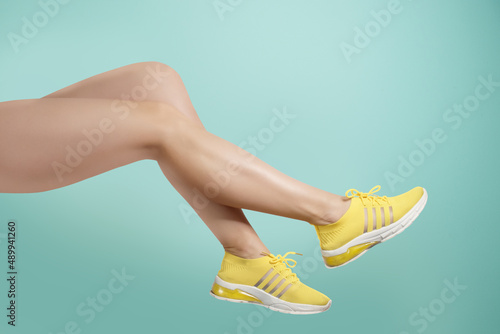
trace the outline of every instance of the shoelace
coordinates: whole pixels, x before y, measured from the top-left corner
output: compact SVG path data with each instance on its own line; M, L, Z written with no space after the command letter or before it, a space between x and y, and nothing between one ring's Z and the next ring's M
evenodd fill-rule
M384 201L388 204L390 204L387 196L381 196L375 195L373 194L377 192L382 188L380 187L382 186L378 185L374 187L367 193L364 193L359 191L356 189L349 189L345 194L346 197L351 198L355 197L359 197L363 205L366 206L365 201L364 203L365 200L370 201L371 206L375 203L376 203L380 205L383 204L379 201Z
M279 254L275 256L275 255L266 252L262 252L263 255L270 257L269 264L278 264L279 270L278 270L285 278L290 280L290 282L295 282L299 280L295 273L294 274L290 268L296 267L297 262L292 259L287 257L289 254L302 255L302 254L294 252L288 252L283 256Z

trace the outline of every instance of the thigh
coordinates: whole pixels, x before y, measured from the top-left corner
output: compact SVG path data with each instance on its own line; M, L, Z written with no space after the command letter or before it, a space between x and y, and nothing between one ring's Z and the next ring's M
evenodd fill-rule
M157 62L140 62L121 67L99 74L78 82L46 96L46 98L94 98L117 99L133 101L153 101L165 103L170 105L200 125L202 124L188 94L180 75L168 65Z
M0 192L16 193L45 191L65 186L139 160L151 158L155 139L154 116L159 104L151 102L140 102L136 108L130 108L121 101L102 99L47 98L43 99L10 101L0 103Z

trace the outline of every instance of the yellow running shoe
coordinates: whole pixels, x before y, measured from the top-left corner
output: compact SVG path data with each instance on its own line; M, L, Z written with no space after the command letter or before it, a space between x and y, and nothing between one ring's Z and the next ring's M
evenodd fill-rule
M251 303L263 306L275 311L293 314L312 314L326 311L331 305L331 300L323 294L303 284L291 270L296 264L295 260L286 257L290 254L301 254L289 252L283 256L264 253L264 257L253 259L244 259L226 252L220 269L210 292L211 295L218 299L242 303Z
M428 197L425 188L417 187L403 194L393 197L373 195L380 190L380 186L375 186L367 193L362 193L355 189L351 189L346 192L345 196L352 199L349 209L337 222L322 226L315 226L320 243L325 264L329 268L342 266L354 260L363 254L370 248L399 234L413 222L423 209Z

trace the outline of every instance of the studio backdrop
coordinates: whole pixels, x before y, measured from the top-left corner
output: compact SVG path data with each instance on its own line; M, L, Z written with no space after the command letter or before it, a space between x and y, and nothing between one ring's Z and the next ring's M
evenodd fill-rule
M243 148L284 173L319 188L342 195L351 187L368 192L374 185L381 185L381 193L392 197L416 186L426 187L429 197L425 210L406 232L345 267L327 270L323 263L314 228L302 222L245 210L252 225L275 255L293 251L303 254L294 270L302 281L331 297L333 306L325 313L303 316L281 314L262 307L222 302L208 295L225 253L215 237L164 177L156 161L141 161L54 191L28 194L0 193L0 332L5 334L150 333L412 333L497 333L500 325L497 311L500 306L498 240L500 221L498 216L500 95L500 2L493 0L470 1L378 0L374 1L222 0L146 0L142 1L52 0L4 0L0 5L0 101L39 98L88 77L132 63L154 61L170 65L181 76L194 105L207 130Z

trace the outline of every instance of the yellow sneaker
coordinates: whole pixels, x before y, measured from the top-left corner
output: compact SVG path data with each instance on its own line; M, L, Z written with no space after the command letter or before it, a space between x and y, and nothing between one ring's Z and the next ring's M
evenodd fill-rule
M296 264L295 260L286 257L290 254L299 254L292 252L288 252L284 256L267 254L263 257L255 259L244 259L226 252L220 269L210 292L211 295L218 299L242 303L251 303L263 306L275 311L293 314L312 314L326 311L331 306L331 300L323 294L303 284L291 270Z
M320 243L325 264L329 268L341 266L354 260L363 254L370 248L399 234L413 222L423 209L427 200L427 191L421 187L417 187L403 194L394 197L378 196L373 194L380 190L380 186L375 186L367 193L362 193L355 189L348 190L345 195L352 200L349 209L337 222L322 226L315 226Z

